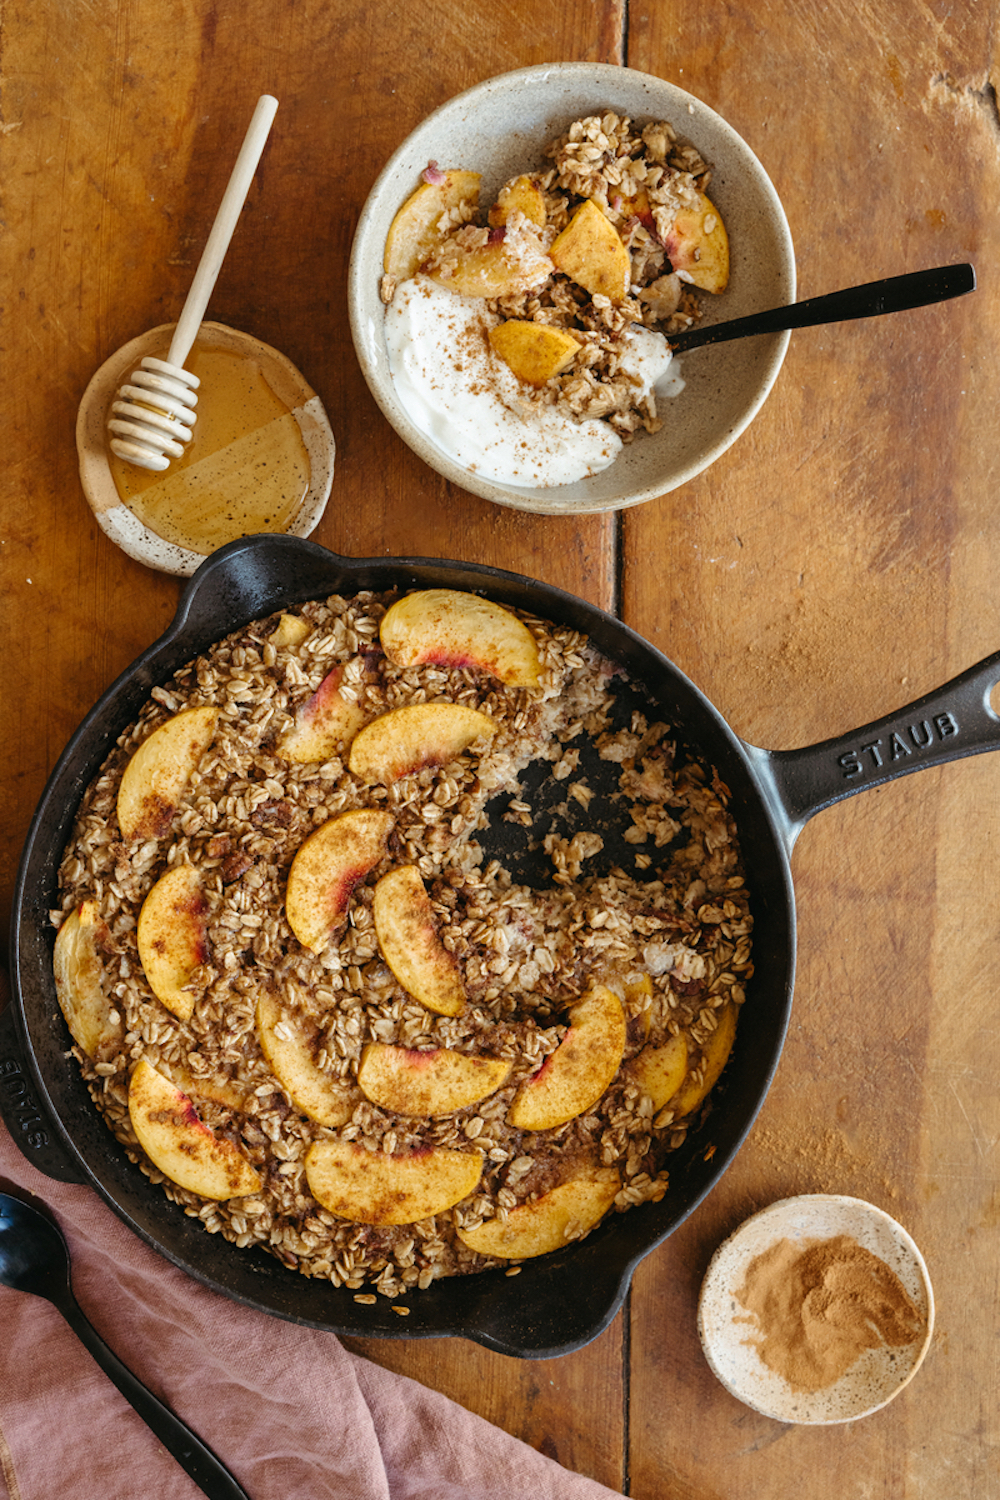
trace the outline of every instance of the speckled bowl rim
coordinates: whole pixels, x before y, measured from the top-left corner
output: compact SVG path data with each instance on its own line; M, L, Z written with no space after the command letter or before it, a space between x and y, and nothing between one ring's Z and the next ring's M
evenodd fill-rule
M703 1281L698 1306L698 1330L705 1356L714 1374L732 1395L753 1409L776 1420L799 1425L835 1425L860 1419L884 1408L909 1384L922 1364L932 1340L935 1318L934 1296L928 1269L921 1253L910 1234L885 1211L864 1200L843 1195L813 1194L780 1199L745 1221L715 1252ZM925 1317L924 1336L900 1350L870 1349L836 1384L814 1393L796 1390L760 1361L751 1342L752 1324L735 1319L748 1316L733 1295L751 1260L778 1239L824 1238L846 1232L893 1268Z
M369 388L384 415L412 450L448 481L505 507L547 514L578 514L622 509L662 496L699 475L735 442L761 409L779 373L791 337L786 331L694 352L678 362L688 386L676 402L703 402L699 429L681 443L679 424L668 416L660 433L635 440L604 472L570 485L542 490L500 485L480 477L452 461L412 422L395 395L387 363L379 285L386 232L395 212L417 185L428 160L482 171L482 200L487 202L508 177L539 160L542 147L577 117L608 106L639 120L667 118L699 147L713 166L711 194L731 229L732 271L726 294L706 308L706 321L725 320L794 301L796 280L791 234L779 197L758 158L731 126L694 95L658 77L611 64L555 63L526 68L492 77L439 106L406 138L382 169L361 212L353 242L348 275L349 318L357 356ZM750 188L757 234L741 233L741 212L733 210Z

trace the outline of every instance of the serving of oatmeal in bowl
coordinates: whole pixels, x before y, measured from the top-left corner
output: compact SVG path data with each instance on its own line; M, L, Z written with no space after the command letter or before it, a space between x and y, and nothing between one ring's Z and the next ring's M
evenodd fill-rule
M600 63L530 68L489 80L441 106L410 135L385 167L370 194L356 232L348 281L352 332L362 370L384 414L408 444L447 479L498 503L541 513L568 514L618 509L667 493L702 471L740 435L766 398L784 358L787 332L672 358L669 337L697 323L727 320L794 300L794 261L787 224L774 188L751 150L719 116L685 91L651 76Z

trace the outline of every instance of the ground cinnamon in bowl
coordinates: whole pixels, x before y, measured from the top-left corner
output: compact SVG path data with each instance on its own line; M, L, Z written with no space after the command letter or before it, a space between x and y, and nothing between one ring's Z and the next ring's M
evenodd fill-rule
M758 1325L752 1340L763 1363L798 1390L814 1392L831 1386L849 1370L864 1351L884 1345L898 1349L915 1342L924 1330L925 1319L890 1266L845 1233L826 1240L814 1239L796 1244L784 1237L752 1260L736 1296L751 1316L736 1320Z
M715 1252L703 1282L698 1309L699 1334L708 1363L722 1384L739 1400L776 1420L802 1424L832 1424L856 1420L887 1405L913 1378L929 1348L934 1326L934 1298L926 1263L908 1232L878 1206L844 1195L808 1194L777 1201L745 1221Z

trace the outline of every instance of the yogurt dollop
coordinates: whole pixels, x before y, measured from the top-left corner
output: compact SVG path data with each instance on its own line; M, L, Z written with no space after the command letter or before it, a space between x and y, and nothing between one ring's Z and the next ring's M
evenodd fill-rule
M499 321L479 299L461 297L419 274L398 286L385 314L385 333L391 374L398 398L412 421L454 461L475 474L498 483L539 488L569 484L607 468L621 452L623 441L607 422L596 418L578 422L556 409L526 400L522 384L490 346L487 331ZM635 325L622 336L626 351L621 365L640 379L643 396L663 377L672 356L665 339L653 331Z

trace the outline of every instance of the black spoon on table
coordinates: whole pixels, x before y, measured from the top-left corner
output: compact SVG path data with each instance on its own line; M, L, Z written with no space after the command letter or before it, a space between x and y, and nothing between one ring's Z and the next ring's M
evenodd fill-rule
M670 347L675 355L705 345L756 335L859 319L927 306L971 292L976 286L975 270L971 264L963 263L913 272L849 288L709 326L701 325L668 337Z
M212 1451L158 1398L142 1384L103 1341L83 1314L71 1290L69 1250L59 1228L32 1205L5 1193L0 1193L0 1284L50 1300L107 1375L188 1474L212 1500L249 1500L248 1496Z

